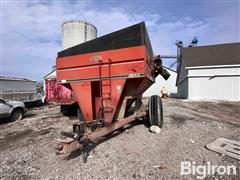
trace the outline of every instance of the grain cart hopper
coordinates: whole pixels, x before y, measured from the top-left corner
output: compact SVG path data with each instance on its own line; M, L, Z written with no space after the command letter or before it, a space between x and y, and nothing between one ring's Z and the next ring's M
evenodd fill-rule
M56 61L57 75L58 82L73 90L79 105L80 122L73 125L73 132L64 132L61 134L67 137L64 139L58 139L59 144L58 149L60 153L67 153L72 151L77 148L82 147L90 142L94 141L110 133L139 118L145 117L149 114L150 124L155 125L162 126L162 107L160 97L156 96L150 97L148 111L142 103L142 95L155 81L155 79L160 73L166 80L169 76L168 72L162 68L162 63L159 56L154 57L151 45L144 22L137 24L129 27L106 35L62 51L58 53L58 56ZM135 112L127 116L127 112L133 103L135 103Z

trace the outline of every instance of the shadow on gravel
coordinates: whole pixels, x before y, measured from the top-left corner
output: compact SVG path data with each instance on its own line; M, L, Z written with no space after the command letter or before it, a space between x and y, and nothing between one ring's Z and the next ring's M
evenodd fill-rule
M95 142L89 144L85 146L82 150L78 149L70 153L70 155L66 157L66 160L70 160L76 158L81 155L82 155L83 160L86 164L87 160L87 159L91 151L95 152L94 151L95 147L102 143L103 143L109 140L110 139L115 137L129 129L133 127L134 126L143 125L148 128L151 126L148 124L146 119L142 119L144 120L138 120L134 121L130 124L126 125L126 127L122 128L119 129L109 134L104 137L103 137Z
M28 118L36 116L38 114L33 113L29 113L27 112L24 116L24 118Z
M3 150L13 147L17 146L18 147L22 147L26 145L29 145L29 142L37 141L36 137L37 138L39 138L39 137L47 134L51 132L51 128L47 129L45 129L37 131L31 130L33 129L28 129L21 131L17 131L9 132L5 137L0 140L0 151ZM29 139L26 139L27 138Z
M10 118L5 118L0 120L0 125L12 122L10 120Z
M184 116L179 115L175 114L171 115L170 116L172 120L171 124L174 125L175 125L179 128L186 123L186 117Z
M0 125L9 123L13 122L13 120L12 122L10 118L11 117L7 118L0 119ZM34 113L30 113L26 112L28 113L24 114L24 118L22 119L26 118L29 118L38 115ZM21 121L20 119L19 121Z

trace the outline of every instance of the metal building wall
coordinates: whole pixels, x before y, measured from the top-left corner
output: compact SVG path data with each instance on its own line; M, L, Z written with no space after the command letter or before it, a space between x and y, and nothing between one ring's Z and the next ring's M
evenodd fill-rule
M180 83L186 79L188 74L188 72L186 68L184 60L183 62L182 60L179 72L179 76L178 83Z
M177 97L185 99L189 98L188 97L188 79L187 78L184 80L180 82L182 83L178 84L177 91Z
M177 89L177 97L187 99L188 97L188 81L187 77L188 73L188 69L187 71L185 67L185 62L183 61L182 60L180 70L178 75L179 77L178 76Z
M204 68L193 68L188 69L188 79L189 83L188 90L188 98L194 100L223 100L236 101L240 101L240 64L239 66L225 67L218 67L210 68L212 67Z

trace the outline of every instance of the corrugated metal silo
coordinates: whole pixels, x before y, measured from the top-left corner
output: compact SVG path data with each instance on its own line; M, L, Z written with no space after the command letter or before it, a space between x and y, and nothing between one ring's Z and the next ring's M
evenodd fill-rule
M96 38L97 36L97 30L95 26L91 24L84 21L72 20L74 21L67 21L62 24L62 50L64 50L71 47L79 44Z

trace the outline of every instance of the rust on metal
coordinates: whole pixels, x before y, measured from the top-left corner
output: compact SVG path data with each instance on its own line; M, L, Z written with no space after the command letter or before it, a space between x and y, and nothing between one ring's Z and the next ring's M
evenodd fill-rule
M128 117L124 118L113 123L109 126L104 127L96 131L91 133L88 136L87 134L87 139L89 139L89 141L94 141L100 138L101 137L106 135L122 127L127 124L131 123L132 122L138 118L141 118L146 116L146 112L141 112L137 113Z
M58 141L57 150L58 152L56 153L61 154L68 154L73 151L82 147L82 146L78 141L74 141L76 140L68 137L64 139L56 139L57 143Z

